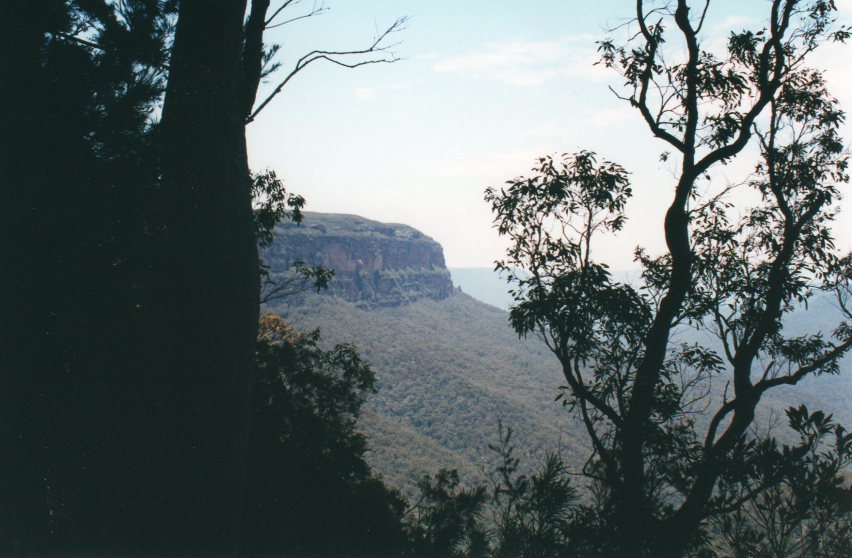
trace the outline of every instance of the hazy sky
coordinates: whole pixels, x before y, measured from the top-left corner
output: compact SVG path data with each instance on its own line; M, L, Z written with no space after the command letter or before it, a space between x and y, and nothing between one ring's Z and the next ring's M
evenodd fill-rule
M371 219L413 225L442 244L449 267L489 266L503 254L504 243L492 228L490 211L482 198L484 189L528 172L538 156L588 149L631 170L635 195L628 208L629 224L619 236L597 242L598 253L616 269L632 268L632 250L638 243L657 253L663 248L661 222L674 185L672 175L658 160L666 145L650 136L637 113L613 96L606 86L619 87L619 76L596 65L596 40L631 16L633 0L327 0L328 13L278 28L268 38L281 44L282 70L270 77L270 87L300 56L313 49L346 50L361 48L398 16L411 16L406 29L392 38L401 61L348 70L319 61L295 77L249 129L249 157L253 169L273 168L292 191L307 197L307 210L358 214ZM768 0L715 0L703 39L709 44L722 44L730 28L757 27L768 7ZM826 46L813 63L827 69L831 91L852 111L852 72L848 72L852 46ZM852 203L848 202L835 231L841 248L852 249ZM720 171L719 180L736 180L752 163L746 161ZM844 18L852 21L852 0L838 0ZM290 13L297 15L310 8L312 0L305 0Z

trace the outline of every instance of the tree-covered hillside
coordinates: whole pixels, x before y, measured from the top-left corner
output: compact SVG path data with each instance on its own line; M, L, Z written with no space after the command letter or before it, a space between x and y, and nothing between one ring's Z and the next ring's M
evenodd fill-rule
M554 401L560 378L558 365L537 339L520 340L508 325L505 312L458 292L443 301L423 300L397 307L365 309L333 296L309 294L271 308L302 331L320 327L326 343L353 342L376 371L378 392L369 402L361 424L373 449L372 464L395 484L406 484L441 467L458 468L469 476L476 474L495 457L486 444L496 441L499 419L516 430L519 450L542 456L546 450L561 447L571 464L579 466L586 449L572 433L576 431L560 404Z
M498 419L515 429L518 450L529 455L527 466L535 466L548 449L561 448L570 466L581 467L586 450L579 426L554 399L562 382L559 365L537 339L520 340L508 324L506 312L459 292L442 301L423 300L399 307L364 309L334 296L310 294L300 295L271 308L301 330L321 329L325 343L353 342L377 372L379 392L371 397L359 425L366 434L371 447L370 462L393 486L410 487L414 480L441 467L456 468L470 481L480 476L496 456L486 446L496 440ZM772 395L762 413L761 428L784 423L784 410L788 405L804 403L810 408L827 410L843 423L852 423L852 407L847 394L852 393L852 381L847 374L809 379L801 385ZM831 305L828 301L817 301L824 306L829 323ZM688 340L702 334L684 331L681 339ZM717 398L724 390L724 384L713 387ZM799 322L802 328L815 325Z
M580 470L588 453L581 425L555 400L564 381L559 363L535 336L521 340L509 324L508 313L487 297L509 289L496 272L484 269L452 270L455 284L468 285L439 300L418 296L417 288L429 293L432 283L409 282L409 296L381 306L365 305L361 294L333 288L336 281L347 281L351 289L355 272L345 272L331 279L331 288L321 294L305 292L270 303L267 309L280 314L298 330L309 331L320 327L326 345L346 342L355 344L377 373L378 393L370 398L358 426L366 433L372 451L368 454L372 465L392 484L408 491L417 479L442 467L458 469L469 482L483 477L483 469L490 469L496 456L487 446L497 440L498 420L515 430L518 452L529 454L524 465L534 468L548 450L560 449L570 467ZM441 263L440 246L409 227L386 225L355 216L307 213L304 225L277 229L276 242L267 253L272 272L281 272L288 261L285 253L307 253L297 242L306 240L311 265L329 262L325 247L344 243L373 258L373 275L411 274L417 260L398 257L403 264L393 267L383 255L390 234L381 231L397 230L392 247L396 254L405 254L405 242L432 243ZM810 408L827 410L842 422L852 423L852 412L846 396L852 389L852 381L847 374L806 379L801 385L769 394L756 424L761 431L770 428L784 440L791 435L782 427L787 406L805 404ZM819 330L816 315L830 324L838 320L838 311L830 299L812 300L809 312L796 312L787 325L793 335ZM675 343L716 343L706 332L683 327L675 336ZM709 397L717 401L725 397L725 382L714 382ZM438 276L447 271L437 264L428 274ZM710 417L698 415L696 421L706 424ZM287 252L280 251L288 243Z
M852 374L852 359L846 358L841 363L842 374L812 378L807 378L794 388L782 388L778 394L771 394L767 396L776 412L776 419L783 416L784 404L802 402L813 408L823 408L832 413L842 422L852 425ZM501 309L508 310L514 302L509 292L511 287L500 273L490 268L450 268L453 284L471 297ZM785 324L785 334L794 336L810 334L821 330L826 333L843 319L836 300L830 294L814 298L800 305L799 309L791 313ZM721 351L718 341L705 332L689 328L680 328L677 337L677 343L702 342ZM639 271L613 271L616 280L632 284L637 279Z

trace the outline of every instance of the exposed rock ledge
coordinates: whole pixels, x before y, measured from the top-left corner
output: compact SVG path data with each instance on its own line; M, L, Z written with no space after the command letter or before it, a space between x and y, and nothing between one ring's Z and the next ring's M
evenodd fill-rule
M261 254L273 274L286 272L297 260L312 266L320 265L336 272L327 293L356 303L360 306L393 306L409 303L421 298L440 300L449 296L453 291L452 281L445 265L442 248L437 242L413 228L402 224L381 223L352 215L305 212L302 224L285 223L277 227L273 246Z

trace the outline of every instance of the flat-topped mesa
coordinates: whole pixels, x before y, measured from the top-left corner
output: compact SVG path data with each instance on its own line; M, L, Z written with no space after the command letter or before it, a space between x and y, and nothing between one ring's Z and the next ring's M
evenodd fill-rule
M295 262L300 261L312 267L320 265L336 272L326 292L366 307L402 305L423 298L438 300L446 298L453 292L452 280L445 264L441 245L414 228L400 224L381 223L353 215L304 212L303 224L284 223L276 227L274 245L261 254L273 275L286 272Z

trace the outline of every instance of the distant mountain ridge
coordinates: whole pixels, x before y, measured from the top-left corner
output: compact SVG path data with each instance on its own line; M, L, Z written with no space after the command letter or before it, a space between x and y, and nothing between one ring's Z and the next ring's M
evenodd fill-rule
M276 244L260 254L272 271L284 272L295 262L303 262L309 266L321 266L335 271L335 279L330 283L328 292L363 307L397 306L425 298L440 300L448 297L453 291L452 281L444 263L443 250L437 242L413 228L402 224L381 223L353 215L305 212L302 224L288 222L275 227Z
M561 450L573 470L579 469L590 452L582 429L554 399L563 380L558 361L537 338L519 339L508 323L506 307L482 293L508 291L508 285L489 268L475 268L467 279L454 268L453 279L461 289L453 288L440 245L411 227L379 223L355 216L307 213L304 225L277 227L275 244L263 254L273 274L286 271L294 258L336 269L337 274L324 294L309 292L277 301L265 309L278 313L297 328L307 331L320 327L325 344L353 342L377 373L379 392L370 398L359 425L373 448L367 459L394 485L410 487L413 481L442 467L458 469L467 479L480 478L494 457L487 445L496 441L498 420L516 430L515 446L530 468L548 451ZM841 376L810 378L795 387L768 395L761 411L761 424L783 423L783 410L789 405L807 404L811 409L824 409L852 427L852 406L848 403L852 386L847 359ZM836 320L829 301L814 301L816 311L798 318L793 314L788 332L797 335ZM698 340L699 331L677 333L674 343ZM725 389L721 382L713 392Z
M442 467L458 469L468 479L479 478L493 456L487 445L497 440L498 420L517 431L518 450L540 456L561 446L574 466L586 453L584 441L571 435L570 419L554 398L559 385L559 364L542 343L534 339L519 339L508 323L506 312L468 296L453 286L438 243L409 226L381 223L356 216L306 212L302 225L285 224L276 228L274 245L261 254L273 274L285 272L295 260L336 270L327 292L307 292L272 303L265 309L280 314L298 329L308 331L320 327L325 344L353 342L377 373L379 392L370 398L360 423L373 449L369 457L374 467L397 486L411 486L415 480Z
M467 294L487 304L507 311L513 303L513 299L509 292L510 284L504 279L493 268L477 267L470 267L466 268L449 268L453 284Z
M506 280L506 273L498 272L492 267L454 267L449 268L454 286L478 300L507 311L514 303L514 299L509 292L513 285ZM630 284L635 284L640 274L639 270L615 270L611 271L615 280Z

